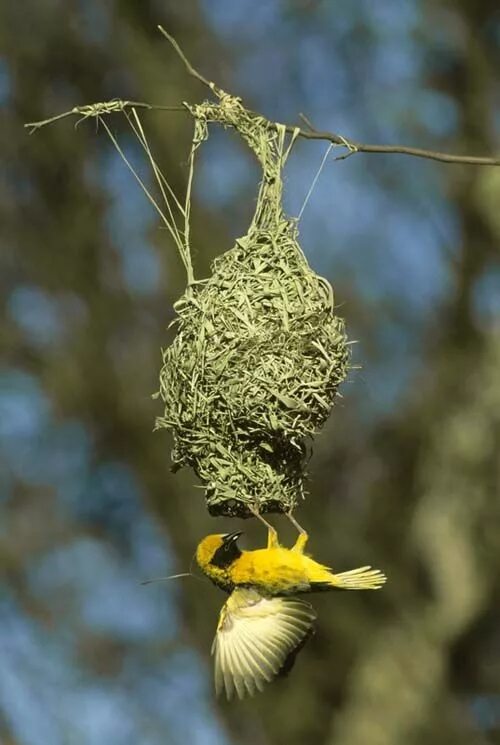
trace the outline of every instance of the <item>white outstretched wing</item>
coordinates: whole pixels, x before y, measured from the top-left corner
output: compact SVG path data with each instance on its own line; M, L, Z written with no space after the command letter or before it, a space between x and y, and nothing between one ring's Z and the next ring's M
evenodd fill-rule
M295 598L281 597L267 597L252 589L237 589L232 593L222 609L211 653L215 656L215 685L218 696L224 689L229 700L236 693L240 699L263 689L265 683L274 679L312 632L313 622L316 617L314 610L307 602Z

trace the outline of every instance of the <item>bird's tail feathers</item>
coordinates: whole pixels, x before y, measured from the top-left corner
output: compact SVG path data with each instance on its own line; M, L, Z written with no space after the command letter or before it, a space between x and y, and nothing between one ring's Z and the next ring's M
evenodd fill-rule
M338 574L333 575L330 585L340 589L351 590L372 590L381 588L385 583L387 578L380 570L371 568L371 566L364 566Z

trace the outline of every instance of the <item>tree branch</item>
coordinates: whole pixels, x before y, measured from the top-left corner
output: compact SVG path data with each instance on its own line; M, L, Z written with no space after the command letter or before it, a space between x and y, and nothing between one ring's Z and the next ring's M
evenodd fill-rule
M481 166L500 166L500 157L490 157L459 155L403 145L379 145L356 142L336 133L316 129L304 114L299 117L306 123L308 129L298 128L292 125L285 125L286 131L305 139L328 141L335 145L347 148L347 152L337 157L337 160L345 159L356 153L400 154L448 163L476 165ZM76 106L69 111L41 121L28 123L23 126L30 128L30 133L44 126L72 115L77 115L83 118L92 117L97 117L103 114L123 111L127 108L142 108L151 110L188 111L187 107L183 105L166 106L149 104L144 102L122 101L117 99L112 101L82 106ZM211 90L216 96L221 97L224 92L200 73L190 62L175 39L163 27L157 26L161 33L169 42L183 63L189 75L193 77ZM277 126L277 122L268 122L272 126ZM254 112L256 116L262 116Z
M482 165L500 165L500 158L485 157L477 156L458 155L402 145L382 145L366 144L350 140L332 132L317 130L302 113L300 117L308 126L308 130L300 129L298 135L306 139L329 141L337 145L347 147L350 151L343 157L348 157L357 152L391 154L403 154L450 163L456 163ZM287 125L286 130L293 134L294 127Z
M349 140L340 135L326 131L320 131L311 125L307 118L302 115L301 118L305 121L309 128L308 130L299 129L298 136L307 139L328 141L336 145L347 147L349 152L339 158L344 159L357 152L389 154L401 154L440 161L442 162L493 166L500 165L500 158L461 155L457 155L401 145L381 145L365 144ZM213 91L218 92L216 86L195 69L184 53L175 39L159 25L158 27L160 31L170 43L184 64L188 73ZM297 128L286 124L286 130L291 133L297 132Z
M190 62L173 36L171 36L161 25L157 25L160 32L170 43L184 64L188 73L196 79L212 90L215 88L214 84L204 77L200 72L196 70Z
M177 105L171 106L150 104L145 102L131 101L126 101L118 99L114 99L110 101L76 106L70 110L40 121L25 123L24 127L30 130L29 135L44 126L74 115L80 116L80 120L99 116L110 113L123 112L128 108L140 108L150 110L183 111L188 111L183 105ZM74 126L76 127L79 122Z

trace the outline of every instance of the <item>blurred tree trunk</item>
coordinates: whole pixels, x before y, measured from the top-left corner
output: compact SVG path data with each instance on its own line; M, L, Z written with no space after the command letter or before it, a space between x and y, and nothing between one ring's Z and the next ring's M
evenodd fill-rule
M500 560L499 539L500 520L498 446L500 439L500 335L479 315L480 281L498 265L499 235L481 197L490 172L466 168L446 171L461 225L461 244L455 247L455 287L447 306L436 311L438 324L427 353L427 379L415 381L416 397L389 431L382 434L388 471L377 497L385 507L371 529L374 540L395 536L381 521L404 511L406 524L393 517L400 530L398 540L405 555L413 553L413 569L406 563L388 573L397 617L371 634L348 676L348 700L332 721L329 742L345 745L396 745L400 743L485 743L488 738L472 712L477 701L460 685L460 669L484 666L486 660L478 661L471 642L498 597ZM439 85L458 103L461 126L456 148L474 152L495 152L491 121L493 86L500 59L489 29L495 12L491 3L431 3L430 23L451 22L461 36L454 56L450 53L448 73L440 76ZM402 440L412 455L402 471L397 462L390 463L391 451L400 458ZM484 694L493 694L485 682ZM499 199L498 186L491 185ZM498 627L493 633L498 641Z

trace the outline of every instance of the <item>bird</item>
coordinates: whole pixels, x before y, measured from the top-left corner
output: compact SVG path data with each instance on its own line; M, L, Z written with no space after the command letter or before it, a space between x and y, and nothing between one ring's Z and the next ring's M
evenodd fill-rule
M236 694L241 699L264 689L265 683L289 672L299 651L314 632L315 611L309 603L296 596L319 591L380 589L386 581L386 576L379 570L366 566L340 573L334 572L305 553L308 535L289 512L288 516L300 533L292 548L286 548L279 543L277 532L256 510L255 514L268 528L267 547L254 550L241 550L237 543L243 531L208 535L197 545L196 560L201 570L213 583L230 595L221 610L212 649L214 658L216 695L224 693L229 700Z

